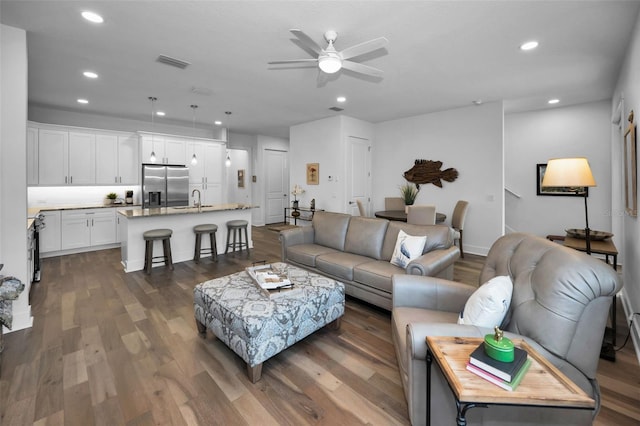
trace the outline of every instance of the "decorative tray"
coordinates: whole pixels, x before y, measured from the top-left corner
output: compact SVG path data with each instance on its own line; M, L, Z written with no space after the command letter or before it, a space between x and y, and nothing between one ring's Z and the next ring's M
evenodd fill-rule
M293 287L292 283L288 277L286 271L275 268L270 264L255 266L246 268L247 272L259 287L264 290L274 290Z
M600 240L604 240L613 236L613 234L608 232L594 230L590 230L590 240L596 241ZM567 236L575 238L584 239L586 238L584 229L566 229L565 231Z

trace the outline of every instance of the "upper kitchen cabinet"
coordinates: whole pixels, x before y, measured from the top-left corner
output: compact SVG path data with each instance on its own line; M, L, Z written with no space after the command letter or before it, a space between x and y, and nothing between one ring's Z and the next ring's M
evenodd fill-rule
M96 134L96 184L138 184L138 139L136 135Z
M95 166L96 156L95 145L96 137L95 133L73 132L69 132L69 156L68 183L74 185L91 185L96 183L96 175Z
M151 154L154 153L156 158L155 163L160 164L175 164L184 165L185 153L185 143L184 139L170 136L141 133L141 163L154 163L151 160Z
M195 189L201 190L201 199L203 204L215 204L221 202L223 198L222 185L223 177L225 145L217 142L194 141L187 142L185 162L189 168L190 194ZM197 164L192 164L191 159L196 156ZM190 200L192 204L194 200Z
M44 185L63 185L68 184L68 162L69 134L67 131L44 129L40 129L38 133L38 156L39 184Z
M28 127L27 130L27 185L31 186L39 184L38 183L38 129L33 127Z

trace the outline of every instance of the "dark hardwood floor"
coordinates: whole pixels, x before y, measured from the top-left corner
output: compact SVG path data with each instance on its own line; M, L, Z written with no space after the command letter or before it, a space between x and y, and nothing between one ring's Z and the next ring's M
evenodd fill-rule
M200 263L186 262L176 264L173 272L159 266L149 275L139 272L126 274L121 270L119 250L108 250L44 259L42 281L32 288L31 299L34 322L33 328L4 335L6 345L0 378L0 425L108 425L317 424L408 424L407 410L390 335L389 313L353 299L347 298L346 311L339 331L320 330L264 363L262 380L253 385L247 378L243 361L208 332L206 340L198 337L193 317L193 287L202 281L235 272L256 261L279 261L280 247L276 232L263 227L253 229L254 248L250 257L237 253L220 256L217 263L205 258ZM600 361L598 376L603 393L603 408L596 422L600 425L640 425L640 370L633 347L630 342L617 356L617 362ZM455 280L476 285L484 257L468 255L455 264ZM618 342L623 342L628 329L622 314L618 315Z

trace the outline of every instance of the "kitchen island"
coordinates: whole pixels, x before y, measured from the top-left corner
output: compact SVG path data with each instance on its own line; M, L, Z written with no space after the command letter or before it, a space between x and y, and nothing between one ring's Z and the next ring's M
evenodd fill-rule
M251 219L253 206L233 203L198 207L178 207L135 209L117 212L123 220L119 221L121 244L122 263L126 272L142 270L144 266L145 244L143 237L144 232L153 229L171 229L173 233L171 239L171 247L173 263L177 263L193 259L195 246L195 235L193 231L194 226L202 224L218 224L216 239L218 254L223 254L226 247L227 228L225 223L230 220L245 220L249 223L248 228L248 245L252 248ZM208 238L202 238L203 249L208 247ZM154 247L154 251L158 256L161 252L161 247ZM162 267L162 262L156 266Z

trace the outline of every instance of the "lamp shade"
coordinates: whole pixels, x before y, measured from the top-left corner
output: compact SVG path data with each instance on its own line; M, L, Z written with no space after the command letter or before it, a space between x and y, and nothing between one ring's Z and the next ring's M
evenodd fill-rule
M544 187L595 187L596 183L592 173L587 159L583 157L577 158L565 158L549 159L545 172L541 186Z

